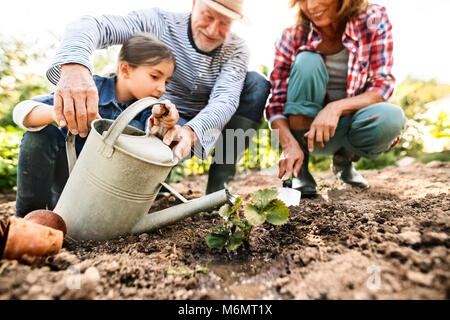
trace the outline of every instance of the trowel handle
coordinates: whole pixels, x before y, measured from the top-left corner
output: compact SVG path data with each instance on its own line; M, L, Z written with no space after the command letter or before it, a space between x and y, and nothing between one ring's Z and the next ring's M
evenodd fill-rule
M157 133L156 136L162 140L167 132L168 132L169 129L165 127L162 125L160 125Z
M68 130L67 132L66 139L66 154L68 162L68 167L69 175L70 175L77 159L75 146L75 142L76 136L74 135Z
M162 140L169 129L165 127L161 124L158 129L156 136ZM155 116L151 115L148 129L147 133L147 137L151 135L150 130L153 125L153 121L154 117ZM164 113L160 116L162 117L168 114L169 114L169 110L162 102L160 105L164 109Z
M292 180L290 179L283 181L283 188L292 188Z

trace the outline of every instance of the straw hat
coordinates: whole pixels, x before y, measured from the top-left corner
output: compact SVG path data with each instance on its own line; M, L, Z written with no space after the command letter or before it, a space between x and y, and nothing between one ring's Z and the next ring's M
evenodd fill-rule
M249 23L249 21L243 14L243 6L244 0L201 0L206 4L213 9L226 16L232 19L245 23Z

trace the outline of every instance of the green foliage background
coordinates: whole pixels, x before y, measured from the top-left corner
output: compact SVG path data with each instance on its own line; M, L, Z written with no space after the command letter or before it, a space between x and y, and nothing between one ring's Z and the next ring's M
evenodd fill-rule
M15 191L17 162L20 140L23 134L23 130L16 127L12 120L12 110L17 103L37 95L49 93L52 89L43 75L38 75L29 69L30 65L49 61L44 49L39 50L34 44L15 39L10 39L0 34L0 191ZM407 127L398 146L375 160L363 159L356 164L358 169L379 169L389 165L394 165L401 158L405 156L415 157L424 162L428 162L433 160L450 161L450 151L436 154L424 154L422 137L426 126L431 126L431 134L437 138L450 136L450 124L449 115L443 111L436 119L428 120L424 118L427 103L442 98L450 93L450 85L439 84L434 80L424 81L408 77L397 87L393 103L402 107L408 119ZM254 137L254 141L263 151L255 152L255 150L248 151L238 165L238 172L268 168L276 165L278 159L277 154L270 142L270 133L267 122L263 121L259 130L267 130L267 134ZM194 157L175 167L170 176L171 181L179 181L187 176L206 173L209 169L211 156L206 160L200 160ZM95 73L106 74L114 71L119 47L115 46L107 50L97 51L94 60ZM331 157L317 156L312 156L310 162L311 171L320 171L329 170ZM270 72L269 67L261 65L259 71L267 76Z

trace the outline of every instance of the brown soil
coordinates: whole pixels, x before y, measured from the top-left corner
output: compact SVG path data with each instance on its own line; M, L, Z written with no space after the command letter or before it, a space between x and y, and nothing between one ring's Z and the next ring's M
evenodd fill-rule
M290 223L279 227L265 224L253 230L249 247L230 253L207 248L204 240L210 229L221 221L217 212L202 213L156 232L101 242L85 242L78 245L67 243L59 255L44 259L25 258L21 261L0 260L0 299L450 299L450 199L449 195L450 163L433 162L427 165L415 163L400 168L390 167L383 170L362 172L372 186L367 190L355 190L338 183L331 173L315 174L321 197L314 199L302 199L300 206L291 208ZM271 170L237 176L231 184L233 193L245 196L258 189L279 187L280 183ZM188 179L173 186L187 198L201 197L206 181L205 175ZM0 206L0 220L5 221L14 213L14 203L9 195ZM178 202L171 196L155 202L154 209L165 207Z

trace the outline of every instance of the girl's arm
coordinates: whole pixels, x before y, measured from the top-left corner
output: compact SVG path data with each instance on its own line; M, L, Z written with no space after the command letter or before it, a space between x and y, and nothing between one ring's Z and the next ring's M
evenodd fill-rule
M54 110L53 106L39 102L31 100L27 100L20 103L16 106L13 112L13 119L16 124L20 127L26 130L31 131L38 131L47 125L55 122L55 117Z
M53 106L43 104L39 104L39 105L32 109L24 119L23 124L26 127L38 127L47 125L56 122L55 117L54 110Z

